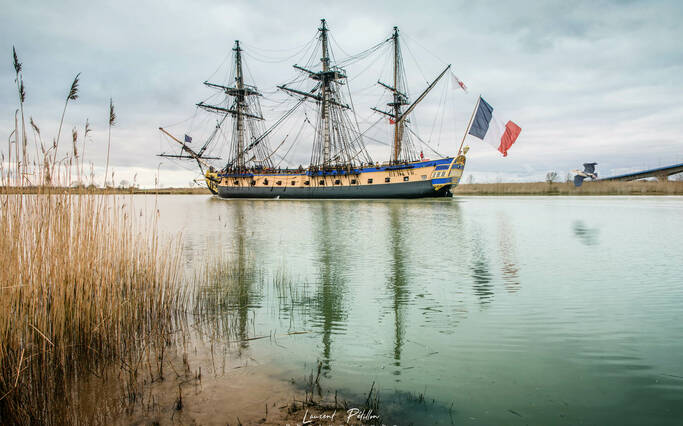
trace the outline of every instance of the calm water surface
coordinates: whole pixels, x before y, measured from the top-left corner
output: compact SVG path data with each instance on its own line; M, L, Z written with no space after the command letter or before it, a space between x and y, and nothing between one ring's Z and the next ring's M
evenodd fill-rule
M183 231L187 264L194 264L218 244L234 259L259 270L258 278L246 282L237 322L244 337L304 331L308 334L252 341L247 345L251 357L274 368L279 379L302 378L323 362L323 387L359 395L367 392L374 381L380 390L384 420L407 424L461 424L683 424L683 197L483 197L406 201L337 201L221 200L203 196L160 196L157 200L163 229ZM154 204L153 197L140 196L135 203ZM414 400L422 393L426 401Z

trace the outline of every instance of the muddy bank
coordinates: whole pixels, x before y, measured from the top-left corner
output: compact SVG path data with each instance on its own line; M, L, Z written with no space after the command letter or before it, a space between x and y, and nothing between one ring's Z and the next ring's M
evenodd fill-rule
M250 350L239 343L228 346L218 343L193 342L183 350L169 346L169 352L165 353L162 368L158 368L159 354L148 360L141 360L141 364L149 364L147 368L142 367L134 384L121 374L119 366L113 366L106 375L89 377L74 389L78 395L72 408L78 411L78 418L88 424L104 424L139 425L162 424L242 425L261 424L269 425L296 424L378 424L381 420L378 394L373 383L368 394L352 397L354 403L346 399L339 392L321 387L320 369L313 369L309 375L283 380L279 371L272 366L259 361Z

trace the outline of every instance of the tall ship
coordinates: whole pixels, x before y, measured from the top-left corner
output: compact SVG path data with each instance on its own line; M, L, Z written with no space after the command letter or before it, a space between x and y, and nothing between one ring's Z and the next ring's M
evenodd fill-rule
M206 81L205 85L223 94L223 102L216 105L205 102L198 102L197 108L217 115L215 128L199 148L191 147L191 137L178 138L162 127L162 132L180 145L180 154L159 154L164 157L194 160L199 166L208 189L220 198L288 198L311 199L412 198L452 196L451 190L458 185L465 168L467 148L461 143L456 156L440 156L429 160L416 145L415 139L422 141L408 126L412 113L450 69L448 64L412 102L407 93L398 27L386 40L367 51L376 50L379 45L389 45L393 58L391 83L377 82L391 97L385 108L371 108L392 126L389 160L381 161L372 158L365 144L365 132L361 131L354 109L345 68L332 60L328 23L323 19L316 35L314 52L307 66L293 65L299 74L294 80L276 87L291 98L293 106L279 116L273 124L267 127L260 101L262 94L256 86L245 83L243 50L239 41L235 41L233 67L229 81L233 84L223 85ZM304 119L311 128L313 135L307 139L311 147L310 164L282 168L276 159L283 159L282 149L290 135L273 147L268 138L302 106L307 104L312 107L314 118L304 113ZM213 165L222 158L210 155L210 147L231 125L228 154L220 168ZM290 145L300 142L298 135Z

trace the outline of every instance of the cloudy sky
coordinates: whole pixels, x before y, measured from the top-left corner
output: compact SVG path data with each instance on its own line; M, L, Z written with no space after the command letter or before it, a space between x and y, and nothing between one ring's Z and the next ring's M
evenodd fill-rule
M86 158L101 177L106 151L109 97L113 98L119 121L113 131L111 164L116 172L116 181L137 179L142 186L152 186L157 173L163 186L185 186L198 175L192 165L161 159L155 154L173 149L156 128L166 126L180 135L189 131L201 136L202 119L193 104L212 95L201 83L209 78L224 83L235 38L243 41L250 79L264 91L264 106L278 99L273 86L293 78L292 64L301 60L302 47L314 37L321 18L327 18L337 59L362 51L389 36L392 26L399 25L405 44L404 55L411 94L416 95L448 63L469 88L469 93L439 87L417 108L415 122L421 136L447 155L456 152L478 94L524 130L506 158L477 140L467 140L471 148L466 172L478 182L502 180L540 180L552 169L562 176L585 161L596 161L601 175L683 162L683 25L683 3L679 1L397 1L393 2L247 1L59 1L4 1L0 18L0 71L0 149L6 153L8 137L13 128L17 97L10 51L14 45L23 64L27 115L33 117L46 141L55 136L66 93L75 74L81 72L80 98L66 109L64 147L73 126L80 130L87 118L95 128L86 145ZM347 70L362 77L350 82L362 126L378 118L367 109L382 93L373 83L383 74L382 61L369 60ZM291 161L296 165L310 157L310 145L303 141L292 150ZM388 147L371 142L371 152L380 159L388 158ZM447 105L445 122L438 106Z

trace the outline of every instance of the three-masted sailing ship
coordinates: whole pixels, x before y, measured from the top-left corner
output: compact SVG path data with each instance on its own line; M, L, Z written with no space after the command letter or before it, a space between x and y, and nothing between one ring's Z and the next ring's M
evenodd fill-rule
M367 150L357 123L349 115L353 111L350 96L342 91L348 76L344 68L332 63L326 22L323 18L317 35L321 52L319 64L314 68L294 65L313 85L305 88L301 79L294 87L287 83L276 87L295 98L295 105L282 116L270 127L266 129L259 99L261 94L255 86L245 84L242 53L239 41L234 42L234 84L228 86L207 82L203 84L227 94L225 105L212 105L202 102L196 104L201 109L220 114L215 130L199 150L188 147L188 137L181 141L161 127L160 130L180 144L182 150L180 154L160 154L165 157L194 159L198 164L210 191L222 198L302 198L306 199L363 198L412 198L450 196L453 188L458 185L465 166L467 147L463 150L461 145L457 156L425 160L423 153L415 148L405 127L410 115L450 68L449 64L412 103L406 93L398 28L394 27L392 35L383 42L393 43L393 84L377 82L392 95L387 109L372 108L387 118L393 127L390 160L381 163L373 160ZM304 102L313 102L316 107L316 119L310 164L296 168L279 168L274 165L274 155L284 141L272 150L267 137ZM206 150L228 117L232 119L229 158L222 168L214 168L209 161L219 158L206 156Z

